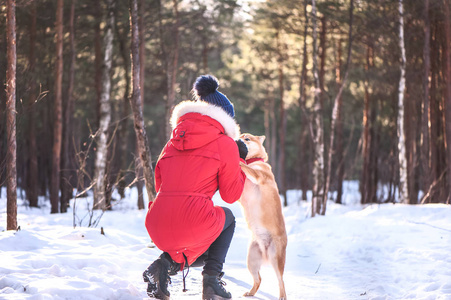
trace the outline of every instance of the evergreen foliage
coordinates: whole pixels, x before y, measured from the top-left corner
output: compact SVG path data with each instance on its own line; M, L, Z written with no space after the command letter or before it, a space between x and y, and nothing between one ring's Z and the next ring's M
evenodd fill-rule
M304 16L304 1L281 0L253 1L222 0L218 1L184 0L178 2L179 55L175 88L175 103L192 98L193 81L201 74L211 74L218 78L223 92L234 105L236 118L242 131L267 136L266 146L274 171L284 171L287 189L301 189L303 179L307 189L312 189L313 141L310 125L314 107L312 60L312 22ZM397 142L397 107L400 58L398 0L377 0L373 1L355 1L352 52L348 78L342 94L342 161L337 161L333 154L331 165L331 192L335 191L343 179L360 180L365 176L373 186L375 194L364 201L394 201L399 180ZM451 43L446 37L445 5L450 5L449 0L429 1L430 38L430 73L424 74L423 59L425 0L404 1L405 44L406 52L405 133L410 202L417 203L429 190L430 194L423 202L446 202L451 192L448 153L445 110L451 103L447 96L446 45ZM48 197L51 184L55 91L55 21L56 1L44 0L16 1L17 63L17 166L18 186L27 191L29 184L29 127L33 126L37 145L39 193ZM73 94L75 101L72 124L70 165L73 171L67 181L79 192L89 189L93 179L96 144L93 138L99 126L97 81L96 76L102 67L96 59L96 42L103 40L107 8L105 2L77 1L75 8L76 67ZM146 53L143 112L153 164L166 141L165 126L168 121L165 117L168 85L167 61L174 46L175 17L173 0L144 1L147 8L139 11L144 19L144 40ZM111 98L112 118L110 126L109 163L120 160L118 176L130 185L135 177L133 168L136 155L133 119L127 98L131 97L130 20L127 1L117 1L111 76ZM337 91L337 66L341 62L340 72L344 72L349 24L349 0L317 0L320 86L326 150L336 145L328 145L333 104ZM69 19L70 1L64 1L64 28L63 111L66 107L70 67ZM6 186L6 123L5 88L1 88L0 96L0 186ZM429 77L429 145L426 159L419 153L422 145L423 77ZM6 84L6 5L3 0L0 5L0 82ZM279 134L281 101L286 112L285 161L283 169L277 164L281 147ZM300 86L303 60L304 30L307 25L307 68L305 86ZM34 45L29 44L33 6L37 7L36 37ZM365 139L364 116L368 117L368 153L362 150ZM29 69L30 46L34 48L36 60L33 74ZM431 174L424 174L420 162L427 159ZM344 178L339 178L336 171L341 163L344 167ZM278 69L283 66L283 82L280 86ZM383 183L390 188L388 193L382 194L380 187ZM311 1L307 1L307 16L311 19ZM122 144L127 145L125 154L116 151ZM35 81L35 90L30 90L30 80ZM302 88L307 96L300 101ZM117 184L120 178L113 178L112 185ZM367 158L371 170L364 166ZM119 133L123 126L128 134ZM28 104L31 94L35 100Z

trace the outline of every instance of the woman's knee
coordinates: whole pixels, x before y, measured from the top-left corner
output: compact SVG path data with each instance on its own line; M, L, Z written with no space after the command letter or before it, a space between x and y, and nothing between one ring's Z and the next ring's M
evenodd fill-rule
M225 213L225 221L223 230L231 226L234 228L236 223L235 217L230 209L225 207L222 207Z

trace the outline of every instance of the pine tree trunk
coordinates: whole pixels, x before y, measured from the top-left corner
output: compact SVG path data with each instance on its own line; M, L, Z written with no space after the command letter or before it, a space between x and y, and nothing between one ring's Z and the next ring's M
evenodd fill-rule
M16 17L15 10L16 4L14 0L7 0L7 61L8 65L6 78L7 82L6 91L6 119L7 141L7 152L6 156L7 178L7 230L17 230L17 174L16 159L17 155L16 130L16 65L17 61L16 46Z
M268 96L264 102L264 124L266 140L267 149L268 157L268 162L271 164L270 158L272 157L270 146L271 142L271 122L272 122L270 114L271 109L271 102L270 98L272 93L269 91L271 87L269 87L266 94L268 95Z
M422 108L421 131L421 154L420 158L422 173L422 180L421 185L424 192L426 193L431 183L430 165L429 146L429 87L430 65L430 30L429 7L429 0L424 0L424 36L423 59L423 65L424 69L423 76L423 97Z
M95 78L96 100L96 128L100 127L99 126L100 118L100 113L102 86L102 55L101 34L101 30L100 26L102 21L101 1L94 1L94 14L96 19L95 24L95 31L94 35L95 39L94 42L95 64Z
M321 18L321 29L319 41L319 47L321 51L320 50L319 56L320 60L319 75L319 82L321 91L320 96L321 102L321 106L324 107L324 95L325 91L324 84L326 57L327 48L326 47L326 43L327 23L327 19L325 15L324 14Z
M144 105L145 99L144 95L145 95L144 91L145 79L145 44L144 33L145 29L144 24L144 15L145 11L144 4L144 0L140 0L139 7L140 11L139 20L139 31L140 47L139 51L140 63L140 84L142 99L142 110ZM135 173L136 171L138 194L138 199L137 203L138 209L145 209L144 203L143 190L143 185L144 187L142 176L143 178L143 172L141 164L139 162L134 166L136 166ZM138 144L135 145L138 147Z
M276 112L275 101L274 92L272 88L271 86L268 94L269 126L269 131L270 133L268 139L267 138L269 145L269 157L268 159L271 166L276 166L276 162L277 136L277 130L276 117L275 110Z
M371 58L371 46L367 44L367 50L365 70L366 75L364 87L365 91L364 96L363 125L363 133L362 154L363 158L362 175L360 187L361 197L361 203L365 204L369 202L369 195L368 197L369 185L370 171L369 167L370 163L370 106L369 83L369 73L371 66L370 60Z
M300 167L301 171L300 180L300 184L302 192L301 196L301 200L307 201L308 180L308 176L309 164L308 160L309 140L309 128L306 110L306 100L307 102L306 93L307 67L308 58L307 55L307 44L308 24L309 20L307 6L308 8L308 0L304 0L304 13L305 23L303 37L304 42L303 43L302 68L300 82L300 90L299 105L301 113L300 116L300 127L302 131L301 135L299 156L300 158Z
M72 185L71 183L73 174L71 161L73 153L71 145L73 136L73 122L74 100L73 92L74 88L76 55L75 44L75 30L74 26L75 14L75 5L77 0L72 0L71 4L69 22L70 44L70 59L69 80L68 84L66 105L64 115L65 115L64 120L63 148L61 186L61 212L66 212L69 205L69 202L72 197Z
M445 49L446 71L446 80L445 113L446 138L447 150L447 159L448 163L447 176L447 197L446 203L449 204L451 203L451 24L450 20L451 16L450 11L450 4L448 0L444 0L445 14Z
M264 102L264 107L263 105L264 113L264 125L266 140L269 141L271 136L270 125L270 103L269 99L266 99ZM270 154L268 149L268 151L268 160ZM268 145L269 143L267 142L266 144ZM269 148L268 146L267 148Z
M406 86L404 105L404 116L419 116L414 118L410 117L405 120L406 153L407 159L407 176L409 201L408 204L418 204L418 167L420 162L418 160L419 146L415 138L421 134L421 114L417 108L417 102L421 107L421 100L415 101L416 99L410 96L408 90L409 86Z
M342 193L344 173L343 150L343 133L342 106L343 98L340 94L340 96L337 103L338 107L337 115L336 128L337 139L336 146L337 173L337 197L335 201L338 204L342 204ZM337 51L335 68L336 78L336 86L338 90L342 84L343 80L342 71L341 73L342 65L342 42L341 38L337 40Z
M404 112L405 108L404 103L405 81L406 61L405 46L404 39L404 35L403 0L399 0L400 27L399 28L399 44L401 52L401 61L400 72L401 72L399 84L398 95L398 116L397 120L398 144L398 154L400 178L399 187L399 195L401 203L409 203L408 186L408 182L406 149L406 145Z
M279 184L279 193L284 196L284 206L288 205L286 193L285 165L285 149L286 127L286 112L284 98L284 79L283 62L282 43L280 37L280 30L281 29L277 28L276 38L277 42L278 62L278 73L279 95L280 99L279 114L279 121L280 123L278 128L279 142L278 170Z
M332 176L332 156L334 147L335 133L335 129L337 121L338 120L341 108L341 94L343 93L343 89L348 79L349 65L351 61L352 37L352 23L354 6L354 2L355 1L351 0L349 11L349 27L348 50L348 57L346 61L346 68L345 75L342 82L334 101L334 106L332 112L331 122L330 129L330 133L329 152L327 158L327 166L326 171L327 173L322 207L321 212L322 216L326 214L327 200L327 196L329 192L329 189Z
M318 58L317 35L317 25L316 4L316 0L312 0L312 12L313 34L313 71L315 87L314 92L313 122L314 134L313 138L314 144L313 186L312 209L312 217L321 212L321 206L324 195L324 144L323 121L321 100L320 96L321 92L318 70Z
M154 197L153 174L151 156L143 117L141 92L139 84L140 80L139 44L138 15L137 0L129 0L129 8L131 24L131 31L132 41L131 45L132 63L132 81L133 90L132 97L130 98L134 119L134 126L139 148L139 155L143 168L143 173L149 201L153 201Z
M145 0L139 0L139 6L138 4L139 12L138 22L139 30L139 42L140 40L139 47L140 69L140 85L143 105L144 107L145 97L145 66L146 68L145 59L146 55L145 50L145 30L146 32L144 18L146 10L145 4Z
M130 87L130 69L129 71L130 63L130 55L126 48L127 34L128 33L124 30L123 34L119 32L118 26L115 25L119 42L120 52L122 57L124 72L124 76L125 86L123 95L122 106L122 114L120 126L118 135L119 145L118 152L118 157L121 170L119 174L118 191L119 195L123 198L125 197L126 177L128 167L127 162L127 156L129 144L128 142L129 138L128 121L129 123L130 105L129 99Z
M143 22L142 14L139 14L138 19L138 25L139 35L140 43L139 41L140 75L139 83L142 97L141 106L141 110L144 110L144 74L145 68L144 70L145 65L144 58L144 51L145 45L143 40L144 30L142 26ZM138 197L137 202L138 207L144 206L143 188L144 188L143 168L138 154L139 152L139 145L136 139L135 148L137 154L135 157L135 173L137 193ZM143 4L143 0L139 0L139 4L138 8L139 8L141 12L144 12L142 4Z
M170 51L168 52L169 56L167 59L167 92L166 115L166 139L169 140L171 135L172 131L170 124L170 119L175 102L175 86L176 82L179 52L179 23L178 0L173 0L173 4L175 17L175 23L173 29L174 45Z
M32 5L30 33L29 72L30 76L29 87L29 96L28 105L29 109L28 132L28 160L29 158L28 170L27 198L31 207L38 207L38 160L37 155L36 132L35 109L34 105L36 98L35 90L36 90L35 66L36 60L35 56L36 38L36 24L37 14L36 5L34 2Z
M135 147L136 151L135 164L135 169L136 185L138 197L137 202L138 207L140 207L141 202L144 207L144 201L143 190L144 186L143 169L139 155L140 150L139 149L139 145L138 140L136 140Z
M52 172L50 190L51 213L59 213L59 201L60 179L61 147L62 149L62 90L63 68L63 0L57 0L56 23L56 65L55 86L54 109L54 121L53 125L54 131L52 157Z
M319 74L320 94L319 94L322 112L321 113L323 119L324 108L325 88L324 80L325 74L326 54L327 50L326 43L327 23L327 19L325 15L322 15L321 20L321 30L319 36L319 48L320 50L319 55L320 61ZM328 156L324 155L322 156L325 158L324 163L324 191L322 194L321 203L318 207L318 214L322 214L323 210L325 209L324 204L327 200L328 196L328 191L326 191L327 185L327 177L328 169L327 171L328 161L327 162ZM324 147L323 151L326 151L326 145L324 142L324 128L323 128L323 141ZM324 127L324 122L323 123L323 127Z
M0 120L0 157L4 159L6 158L7 148L7 144L5 144L6 138L6 122L3 120L6 119L6 100L7 99L6 92L6 85L4 85L3 88L0 88L0 98L5 100L5 101L0 101L0 115L5 116L5 117ZM7 34L3 34L0 38L0 50L7 55ZM0 70L6 70L8 64L6 60L2 59L0 62ZM0 171L0 182L6 182L6 171ZM2 71L0 74L0 82L6 83L6 72ZM7 19L6 10L3 14L5 18L5 25ZM5 5L7 3L4 1Z
M368 183L369 189L368 194L368 198L370 203L374 203L378 202L377 195L378 171L378 159L380 138L379 131L379 127L377 123L378 109L378 101L372 101L370 111L371 118L370 123L371 124L370 131L370 156L369 169L370 175Z
M431 183L435 181L440 176L439 153L439 125L440 115L438 107L439 102L437 99L437 73L440 73L437 60L439 49L439 43L437 37L437 26L432 26L431 53L431 71L430 94L430 133L429 145L430 157L430 165ZM437 189L432 190L428 199L422 199L422 203L426 202L427 203L431 202L435 199L437 199Z
M449 169L448 161L448 157L447 132L446 124L447 104L447 89L446 85L447 63L446 59L447 45L445 28L446 24L438 28L438 34L437 36L441 44L439 56L440 57L437 77L437 85L438 115L440 119L438 121L439 134L440 140L438 144L438 155L439 167L438 165L439 172L437 175L438 186L437 190L438 190L437 198L432 200L435 203L443 203L447 201L449 194L448 176L447 175Z
M95 165L95 173L94 178L95 182L94 189L94 209L101 209L103 210L108 209L105 196L106 168L108 153L108 140L109 136L108 131L111 119L111 105L110 101L111 85L111 77L113 42L114 14L115 0L107 0L107 18L105 30L104 41L105 52L104 53L104 61L102 71L102 91L100 101L100 114L99 127L97 135L97 145Z

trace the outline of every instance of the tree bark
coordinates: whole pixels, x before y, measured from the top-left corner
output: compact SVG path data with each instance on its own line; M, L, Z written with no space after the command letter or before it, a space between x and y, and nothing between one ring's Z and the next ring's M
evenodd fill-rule
M270 165L275 166L276 166L277 140L277 130L276 113L275 115L276 108L274 90L273 86L270 86L270 88L268 98L269 117L270 123L270 133L271 133L268 140L270 152L269 153L269 158L268 158Z
M327 50L326 45L327 22L327 19L325 15L324 14L321 18L321 29L319 41L319 47L321 50L319 54L320 61L319 74L319 80L321 92L320 95L321 102L321 106L324 107L324 95L325 91L324 82L325 73L326 55Z
M406 61L405 47L404 36L403 0L399 0L399 12L400 16L399 23L400 21L399 34L399 44L401 52L401 59L400 72L401 72L399 84L398 95L398 116L397 120L398 146L398 154L400 178L399 187L399 195L401 203L409 203L407 166L406 147L405 127L404 126L405 122L404 118L405 118L404 112L405 108L404 103L405 83Z
M446 203L449 204L451 203L451 56L451 24L450 20L451 16L450 11L450 4L448 0L444 0L445 14L445 49L446 71L446 81L445 110L446 141L447 147L448 174L447 175L447 194L448 192Z
M365 91L364 98L363 123L363 133L362 154L363 158L362 175L360 188L361 194L361 203L364 204L370 202L369 198L370 183L370 142L370 106L369 83L369 72L372 65L371 61L372 55L371 56L372 48L370 45L367 45L366 63L365 68L366 73L364 87Z
M132 43L131 44L132 68L132 83L133 91L130 100L134 118L134 126L139 148L139 155L143 168L143 173L149 201L153 201L154 195L153 172L151 162L151 156L143 117L141 92L139 83L140 79L139 44L138 15L137 0L129 0L129 9L130 15Z
M6 122L3 120L6 119L6 101L7 97L6 92L6 71L2 71L0 74L0 82L4 84L3 88L0 88L0 98L5 99L5 101L0 101L0 114L5 117L0 120L0 141L5 141L6 139ZM6 162L7 145L4 144L4 142L1 142L0 153L1 160L0 164L5 164ZM0 38L0 50L7 55L7 34L3 34ZM0 168L0 183L6 183L6 168ZM4 60L0 60L0 70L7 70L7 59L2 59ZM5 20L5 24L7 24L7 10L3 14ZM7 3L4 1L5 5Z
M142 99L143 105L145 101L145 31L144 18L146 9L145 8L145 1L143 0L139 0L139 16L138 20L139 32L139 47L140 69L140 84Z
M61 152L62 144L62 90L63 68L63 10L64 0L57 0L56 21L56 66L54 108L54 121L53 126L54 130L52 156L52 172L50 190L51 213L58 213L59 209L60 172Z
M69 79L67 91L66 105L64 113L64 119L63 148L61 186L61 212L67 212L67 208L69 207L69 202L72 197L72 186L71 182L74 175L71 162L73 153L71 145L73 134L73 123L74 101L74 97L73 93L75 81L75 67L76 61L75 38L75 29L74 25L75 15L75 5L77 0L72 0L71 2L69 22L70 46L70 56Z
M371 101L370 116L370 160L369 165L370 175L368 183L369 189L368 194L370 203L378 203L377 192L378 176L379 172L378 165L378 160L380 139L379 128L377 121L379 103L378 103L377 99L372 99L377 101ZM372 59L373 63L374 68L374 59Z
M282 44L280 36L280 30L281 29L277 28L276 38L277 42L278 62L278 75L279 95L280 99L279 116L279 121L280 123L278 128L279 142L278 170L279 184L279 190L280 194L284 196L284 206L288 206L286 191L285 168L285 150L286 128L287 119L284 98L284 84L283 57L283 53Z
M138 197L137 202L138 208L140 207L142 202L142 206L144 206L144 201L143 190L144 186L143 169L139 155L140 149L139 151L139 147L138 140L136 140L135 147L136 151L135 162L135 169L136 185Z
M437 53L439 58L436 77L436 81L437 87L436 86L437 113L438 119L437 123L439 132L438 133L439 138L438 145L438 167L437 180L438 182L436 198L431 201L435 203L443 203L447 201L449 192L448 177L446 177L441 180L440 179L442 173L448 173L448 158L447 135L446 121L447 99L446 75L447 71L447 64L446 59L447 45L445 29L446 24L441 25L443 26L437 25L437 37L440 42L439 53Z
M271 136L270 125L270 101L267 97L267 99L265 99L263 108L264 110L264 125L266 140L268 141L267 144L268 145ZM271 153L268 153L268 160L269 158L269 154ZM270 147L266 147L268 148ZM268 150L267 152L269 152ZM269 95L269 92L268 93Z
M265 102L265 127L266 143L268 151L268 161L271 166L276 166L276 146L277 131L276 116L275 112L276 108L274 96L274 89L272 85L268 83L268 96Z
M317 25L316 0L312 0L312 13L313 35L313 71L315 88L313 89L314 95L313 119L314 137L313 135L314 146L314 151L313 178L314 182L313 186L312 207L312 217L321 212L321 206L324 195L324 144L323 121L321 99L320 95L321 91L318 70L318 57L317 34Z
M37 16L36 3L33 3L32 6L30 32L30 41L29 64L29 72L30 76L28 106L29 110L28 131L28 173L27 196L30 207L38 207L38 160L37 155L36 132L35 109L34 105L36 98L35 92L36 88L35 68L36 62L35 52L36 42L36 22Z
M267 95L268 95L264 103L264 121L265 133L266 139L265 139L268 151L268 160L269 164L275 166L275 155L273 151L275 151L275 146L273 148L273 142L275 144L275 140L273 137L276 131L276 126L272 126L275 124L275 120L274 107L275 109L274 100L273 87L268 84Z
M94 29L95 31L94 36L95 38L94 43L95 65L95 79L96 101L96 128L98 128L100 120L100 113L102 86L101 79L102 81L102 55L101 34L101 30L100 26L102 19L101 5L101 1L94 1L94 15L96 20Z
M172 49L168 52L169 56L167 59L167 92L166 115L166 139L169 140L171 135L172 131L170 124L170 119L175 102L175 88L177 73L178 62L179 52L179 22L178 0L173 0L174 13L176 18L173 30L174 45Z
M108 153L108 140L109 136L108 131L111 119L111 105L110 101L111 85L111 74L112 62L113 42L114 14L115 0L107 0L107 16L104 39L104 45L105 49L104 56L104 61L102 71L102 90L100 104L100 114L99 127L97 135L97 146L95 166L95 173L94 178L95 182L94 189L94 209L101 209L103 210L108 209L105 196L105 187L106 179L105 175Z
M334 103L331 120L330 138L328 156L327 162L328 166L326 167L327 172L322 206L321 215L325 215L327 205L327 201L329 189L331 181L332 167L332 160L334 145L336 124L341 108L341 96L345 85L347 80L352 51L352 35L353 13L353 0L350 1L349 24L349 28L348 49L346 65L345 70L345 75L343 81L337 94L335 98Z
M336 150L337 170L337 196L335 202L338 204L342 204L342 194L344 174L343 149L343 133L342 106L343 98L341 95L338 99L338 107L336 128L337 138ZM338 90L342 84L343 80L342 71L342 41L340 37L337 41L337 52L335 70L336 68L336 86Z
M423 66L424 70L423 75L423 95L421 127L421 159L420 159L422 171L422 181L421 185L425 193L428 190L431 183L430 165L429 146L429 87L430 65L430 30L429 7L429 0L424 0L424 36L423 59Z
M119 42L120 51L122 58L123 62L125 86L123 95L122 106L122 115L118 138L119 142L119 150L118 157L121 170L119 175L118 190L119 195L120 194L121 198L125 198L126 176L128 167L127 162L127 156L129 144L128 145L129 135L128 125L129 121L130 107L129 97L130 89L130 55L128 50L126 47L127 33L124 29L124 32L120 33L116 25L116 29Z
M442 168L439 164L439 125L440 115L438 107L440 102L437 99L437 75L440 71L438 65L437 58L439 54L439 44L437 36L437 26L431 26L432 31L431 34L432 35L431 44L431 71L430 94L429 108L430 120L429 142L430 164L431 183L437 180L440 174ZM431 202L438 198L437 195L437 189L433 189L429 195L428 199L425 199L426 203Z
M16 4L14 0L7 0L7 59L8 65L6 78L7 82L6 93L6 119L7 141L7 152L6 156L7 164L7 230L17 230L17 171L16 158L17 154L16 131L16 66L17 62L16 45L16 17L15 10Z
M141 109L143 109L145 97L144 88L145 82L144 78L145 74L145 44L144 33L145 29L144 24L144 15L145 11L144 6L144 0L140 0L139 6L140 10L139 19L139 33L140 45L139 49L140 65L140 84L142 99L142 105ZM138 209L145 209L144 204L143 191L144 183L142 178L143 176L143 170L141 165L139 162L139 158L137 158L137 162L135 165L135 169L137 181L138 195L138 202L137 200ZM138 154L138 145L136 142L136 151Z
M305 21L303 37L303 45L302 66L300 82L300 95L299 99L300 115L300 125L302 130L300 144L300 150L299 155L301 164L300 165L301 170L309 170L308 166L309 166L308 160L309 138L308 140L309 133L308 122L306 114L306 100L307 102L306 94L307 66L308 59L307 52L307 39L309 18L308 17L308 11L307 9L309 1L305 0L304 3L304 15ZM305 201L307 200L308 180L308 171L302 171L300 177L300 184L302 192L301 199Z

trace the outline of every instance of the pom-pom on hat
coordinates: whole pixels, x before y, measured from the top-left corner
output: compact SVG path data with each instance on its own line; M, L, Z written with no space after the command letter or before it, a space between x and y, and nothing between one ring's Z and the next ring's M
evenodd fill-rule
M209 75L203 75L198 77L195 82L193 86L193 91L198 99L212 104L221 107L225 111L232 117L234 117L234 108L232 103L228 99L225 95L218 91L219 83L216 77Z

